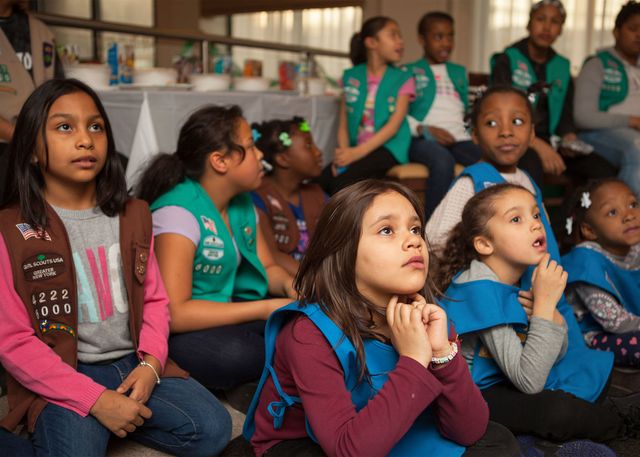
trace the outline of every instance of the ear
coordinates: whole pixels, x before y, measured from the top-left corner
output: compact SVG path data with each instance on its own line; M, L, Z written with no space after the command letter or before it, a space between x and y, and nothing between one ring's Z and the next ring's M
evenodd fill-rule
M494 248L492 243L487 237L481 236L476 236L473 241L474 248L480 255L484 256L488 256L494 253Z
M207 161L209 165L216 172L220 174L226 174L229 168L228 163L228 157L224 155L218 151L213 151L208 157Z
M583 239L590 241L594 241L597 240L597 236L593 229L588 223L584 222L583 221L580 225L580 233Z
M422 34L418 34L418 41L421 47L424 48L426 43L426 41L423 35Z
M288 169L290 165L289 156L286 151L285 152L279 153L275 155L274 159L277 166L284 169Z
M479 140L478 136L476 132L477 128L473 127L471 129L471 138L474 144L479 145Z
M364 43L366 49L375 49L377 46L378 41L377 40L375 37L370 37L372 36L365 38Z
M613 34L616 44L619 41L620 33L618 29L616 28L614 28L613 30Z

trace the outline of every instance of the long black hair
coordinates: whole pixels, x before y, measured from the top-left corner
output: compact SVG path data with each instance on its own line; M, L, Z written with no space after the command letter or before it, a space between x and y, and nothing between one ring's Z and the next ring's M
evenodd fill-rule
M377 16L366 20L363 24L360 32L354 34L351 39L349 56L354 66L367 62L367 50L365 44L365 38L374 37L390 22L396 22L392 19L385 16Z
M187 178L197 181L202 177L208 156L215 150L227 154L234 151L240 153L244 160L245 148L236 142L236 134L238 126L243 117L241 108L235 105L225 106L208 105L194 112L188 119L180 130L176 152L172 154L162 154L156 157L144 172L136 188L136 194L150 204L165 193Z
M105 164L96 177L96 203L107 216L114 216L122 211L129 196L127 191L123 167L115 149L112 130L107 114L97 94L87 85L75 79L53 79L42 84L28 97L19 114L15 127L13 138L8 150L8 177L5 188L3 206L18 204L26 222L35 227L46 227L45 199L43 194L44 178L38 165L32 160L37 150L39 140L45 151L45 168L49 163L49 153L46 138L46 124L51 106L59 98L65 95L82 92L88 95L93 101L104 122L104 126L107 139L107 152Z

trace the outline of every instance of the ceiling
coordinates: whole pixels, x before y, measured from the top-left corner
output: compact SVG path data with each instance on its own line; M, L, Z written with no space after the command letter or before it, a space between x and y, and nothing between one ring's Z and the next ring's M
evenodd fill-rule
M201 15L205 17L211 16L262 11L271 11L297 9L316 8L343 7L352 6L363 6L365 0L228 0L224 1L218 0L201 0Z

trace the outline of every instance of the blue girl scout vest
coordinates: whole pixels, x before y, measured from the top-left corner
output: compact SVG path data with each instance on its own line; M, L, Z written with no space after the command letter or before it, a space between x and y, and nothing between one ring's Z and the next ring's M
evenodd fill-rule
M547 95L548 99L549 113L549 131L551 135L555 134L562 112L570 80L570 61L556 53L546 64L546 80L551 86ZM537 78L530 61L524 54L514 47L508 47L504 52L509 59L512 77L512 85L517 88L526 92L531 85L537 82ZM495 65L496 53L491 57L491 64L492 72ZM533 100L535 105L537 100Z
M557 306L567 324L569 345L565 356L554 365L546 385L548 389L562 389L588 401L595 401L605 386L613 365L613 355L607 352L591 350L586 346L572 309L563 295ZM488 294L488 288L499 289L490 295L499 294L494 306L516 306L521 307L517 301L517 289L488 280L489 286L483 281L477 281L479 288L469 296L466 303L443 301L447 314L454 323L459 334L467 333L497 325L496 321L502 320L502 324L522 325L526 323L524 311L510 310L499 315L500 319L486 322L480 317L464 313L471 312L468 307L479 306L487 308L485 298L480 299L481 303L474 305L473 301ZM476 193L496 184L506 182L493 166L487 163L481 162L466 168L461 175L470 177L473 181ZM541 217L546 233L548 250L553 260L560 261L559 250L543 205L541 192L533 180L531 180L536 192L535 198L540 210ZM487 364L481 362L479 366L489 365L491 369L474 375L474 380L480 379L479 388L486 388L500 380L501 371L495 363ZM535 267L531 266L521 278L521 290L531 289L531 277ZM453 294L468 290L477 286L456 287L452 281L453 289L447 289L446 297L455 298ZM588 380L584 383L572 380L571 376ZM478 324L466 322L473 318L479 320ZM463 307L468 309L461 312L462 316L457 314ZM589 364L584 364L585 359Z
M603 78L600 90L598 107L600 111L606 112L611 106L623 102L628 93L628 80L626 71L623 62L611 53L607 51L599 51L596 55L603 67ZM591 56L588 60L595 56Z
M153 211L165 206L179 206L188 210L198 222L200 229L200 242L196 249L192 274L192 298L197 299L224 302L237 298L244 300L255 300L264 298L267 294L267 276L256 252L257 236L255 210L249 194L239 194L231 200L228 209L229 222L233 233L233 238L220 214L206 192L197 182L187 178L152 203L151 210ZM243 260L238 265L234 243L234 238Z
M433 72L429 63L424 58L407 65L407 69L413 74L416 86L416 99L411 103L408 114L419 121L423 120L430 110L436 95L436 83ZM469 84L466 70L463 66L449 62L445 63L447 72L466 109L468 108L468 88Z
M359 412L376 394L388 379L388 375L396 366L399 356L392 346L370 339L364 340L364 345L367 368L371 378L371 385L366 381L358 382L359 372L356 349L345 335L317 304L301 305L295 302L274 312L267 322L265 333L266 361L259 385L248 411L243 431L245 438L249 441L255 430L254 416L259 400L260 394L267 379L271 376L281 399L268 405L269 414L274 418L274 429L281 429L287 408L302 401L299 397L286 394L280 386L273 365L277 334L285 323L296 315L302 314L307 316L320 330L334 349L337 357L343 369L345 378L345 388L351 392L352 401ZM427 408L416 420L411 428L390 452L391 456L460 456L466 451L464 447L442 437L436 426L431 408ZM315 441L315 437L307 421L306 425L308 435Z
M367 73L366 64L360 64L346 70L343 75L343 84L347 115L347 121L350 145L352 147L357 145L358 130L361 124L367 96ZM374 106L374 125L375 131L379 131L388 121L395 111L397 102L398 92L403 85L412 77L411 73L388 65L385 71L377 91ZM384 144L385 148L389 150L398 163L402 164L409 163L408 154L411 138L410 128L405 118L395 135Z
M628 270L620 267L611 261L603 254L593 249L585 247L576 247L562 258L562 264L568 273L568 283L584 282L599 288L614 296L626 310L636 315L640 315L640 270ZM595 330L603 331L602 327L588 314L579 325L583 332Z

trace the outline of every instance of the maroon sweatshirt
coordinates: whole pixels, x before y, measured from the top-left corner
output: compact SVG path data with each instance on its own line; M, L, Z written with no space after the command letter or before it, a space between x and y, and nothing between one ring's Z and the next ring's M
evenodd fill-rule
M274 430L273 421L266 408L270 402L280 400L271 378L265 383L255 415L255 431L251 441L257 456L262 456L269 448L284 440L307 437L304 419L306 415L320 445L329 456L350 456L354 455L385 456L405 434L419 415L429 406L433 406L437 425L443 436L464 446L473 445L485 432L489 418L488 408L479 390L473 382L465 362L459 354L452 361L437 370L427 369L411 358L402 356L381 390L357 413L345 384L343 370L329 343L318 328L306 317L298 317L287 323L277 337L274 367L283 390L288 394L301 397L302 405L297 404L287 410L281 430Z

